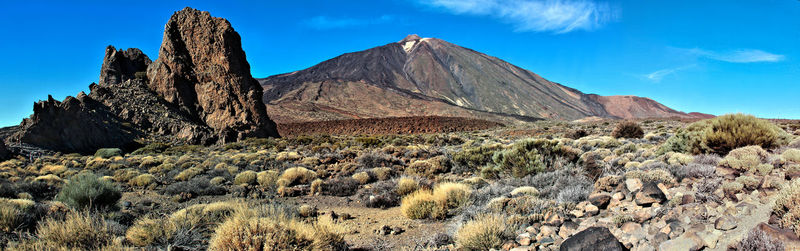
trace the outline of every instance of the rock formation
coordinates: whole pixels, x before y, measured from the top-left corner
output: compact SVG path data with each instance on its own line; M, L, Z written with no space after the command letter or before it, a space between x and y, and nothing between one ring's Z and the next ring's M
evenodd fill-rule
M242 49L239 35L225 19L212 17L208 12L195 10L188 7L172 15L165 28L164 37L158 59L148 67L147 72L150 87L168 102L178 106L180 110L203 122L216 131L222 142L234 141L246 137L256 137L277 136L275 124L268 118L265 105L260 101L264 93L258 82L250 75L250 66Z
M12 140L26 143L53 150L68 152L92 153L99 148L126 148L135 144L137 139L146 138L161 141L178 141L194 144L207 144L231 142L249 137L277 137L276 125L267 115L265 105L261 102L262 88L252 76L241 45L239 36L225 19L211 17L209 13L187 8L174 14L166 26L164 40L159 57L154 63L138 49L117 50L112 46L107 47L100 75L99 84L90 84L90 95L80 94L59 103L51 97L34 105L34 114L23 122L18 131L12 136Z
M108 110L106 106L81 92L77 97L67 97L64 101L60 102L49 96L47 100L34 104L34 113L31 117L24 120L20 126L20 132L12 136L12 140L26 143L45 148L67 152L91 153L98 148L128 148L135 144L134 140L141 135L137 130Z

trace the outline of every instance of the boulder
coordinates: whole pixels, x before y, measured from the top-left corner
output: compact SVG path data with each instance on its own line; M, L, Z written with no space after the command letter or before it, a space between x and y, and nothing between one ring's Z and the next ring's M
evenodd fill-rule
M600 209L606 209L608 205L612 198L612 196L608 193L595 193L597 194L593 194L588 197L588 201L593 205L599 208Z
M733 229L737 227L737 223L735 218L731 216L724 216L717 218L714 223L714 225L716 229L725 231Z
M647 182L649 183L644 184L640 190L635 194L635 200L637 205L644 205L642 206L650 205L654 203L661 203L667 200L666 196L658 186L657 184L652 182Z
M615 236L605 227L590 227L580 232L565 240L560 246L560 250L565 251L592 250L625 250L623 246Z
M173 14L166 25L163 40L158 57L147 69L147 76L149 80L149 87L168 102L177 106L182 111L198 121L202 121L216 132L220 141L224 143L238 140L248 137L278 137L276 125L267 115L266 107L262 100L263 89L250 73L250 66L241 45L240 36L226 19L212 17L208 12L196 10L188 7Z

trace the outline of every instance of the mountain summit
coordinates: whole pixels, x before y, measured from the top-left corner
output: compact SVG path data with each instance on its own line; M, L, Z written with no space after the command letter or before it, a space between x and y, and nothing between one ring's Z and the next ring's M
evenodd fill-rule
M265 90L264 99L273 118L278 122L298 122L352 118L364 118L432 115L474 117L502 120L513 119L520 120L545 119L574 120L589 117L630 118L659 117L691 117L695 116L673 110L647 98L620 96L602 96L586 94L574 89L549 81L534 73L494 57L435 38L422 38L417 35L410 35L400 41L362 51L344 54L304 70L273 76L259 80Z

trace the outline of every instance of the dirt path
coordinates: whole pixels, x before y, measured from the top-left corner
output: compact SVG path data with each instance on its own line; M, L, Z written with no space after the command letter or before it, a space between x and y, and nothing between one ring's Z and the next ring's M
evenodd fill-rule
M405 247L412 247L423 244L437 234L446 231L448 221L410 220L402 215L399 207L384 209L364 207L354 201L350 201L346 198L326 196L319 196L309 197L298 197L296 202L303 204L316 205L323 218L328 216L329 212L333 211L338 215L349 214L353 219L338 221L350 232L344 237L348 244L357 249L382 249L395 250ZM396 235L379 235L374 231L384 226L399 227L404 231Z
M737 242L744 238L750 230L760 223L768 221L777 196L770 196L769 201L763 204L759 203L756 208L752 210L751 214L745 217L737 219L738 220L738 224L736 228L726 232L721 236L716 248L710 250L717 250L722 251L727 250L728 246Z

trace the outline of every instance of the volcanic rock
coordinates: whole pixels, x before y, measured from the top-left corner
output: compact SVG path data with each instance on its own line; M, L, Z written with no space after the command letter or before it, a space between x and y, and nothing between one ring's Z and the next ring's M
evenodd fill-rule
M106 54L101 71L100 84L90 85L90 92L89 96L104 103L111 111L122 119L128 121L142 131L146 132L150 135L173 137L191 144L211 144L217 142L217 137L212 129L184 113L176 106L167 102L157 94L148 88L146 76L136 73L144 73L151 60L138 49L116 50L112 45L106 48Z
M635 194L635 200L637 205L649 205L655 203L661 203L667 200L666 196L656 183L649 182L644 184L640 190Z
M140 136L140 132L109 111L108 107L81 92L77 97L67 97L63 102L55 101L51 95L46 101L40 101L34 105L34 114L23 121L18 132L12 136L12 141L23 142L45 148L68 152L93 153L99 148L130 148L135 146L135 139Z
M1 139L0 141L0 161L5 160L7 160L9 157L10 159L10 153L7 149L5 144Z
M150 88L170 103L178 106L180 110L211 127L217 134L222 142L234 141L247 137L257 137L278 136L275 125L267 115L266 108L261 101L263 90L257 81L250 75L250 66L242 49L240 36L226 19L212 17L208 12L196 10L188 7L173 14L165 27L164 36L158 58L146 69Z
M121 50L117 51L113 46L109 45L106 49L104 60L101 68L100 81L100 85L115 84L121 83L127 80L137 78L137 73L140 73L140 77L146 77L145 73L151 61L141 50L134 48L130 48L126 50Z
M578 233L567 239L561 244L560 249L562 251L595 250L625 250L625 249L615 236L605 227L591 227Z

